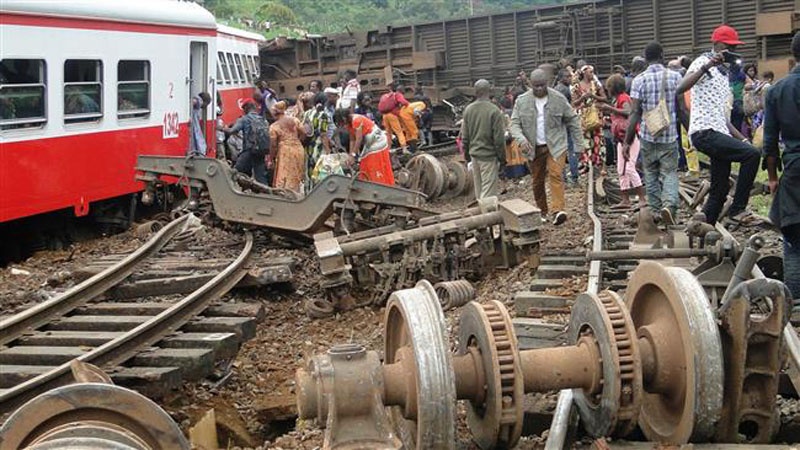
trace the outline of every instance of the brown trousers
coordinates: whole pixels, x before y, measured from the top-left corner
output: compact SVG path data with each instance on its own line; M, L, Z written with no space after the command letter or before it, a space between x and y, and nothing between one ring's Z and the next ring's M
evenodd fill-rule
M529 162L529 168L531 173L534 198L538 208L542 211L542 215L546 215L549 211L545 186L545 180L548 181L552 199L553 212L563 211L565 207L565 198L564 183L562 175L566 162L566 151L557 158L553 158L547 146L537 146L535 149L535 156L533 160Z

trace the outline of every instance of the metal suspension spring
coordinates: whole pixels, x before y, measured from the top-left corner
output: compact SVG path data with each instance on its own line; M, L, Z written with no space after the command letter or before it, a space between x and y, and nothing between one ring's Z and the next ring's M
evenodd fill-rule
M447 310L465 305L470 301L474 299L476 294L474 288L468 280L461 280L438 282L434 287L436 293L438 297L443 310Z

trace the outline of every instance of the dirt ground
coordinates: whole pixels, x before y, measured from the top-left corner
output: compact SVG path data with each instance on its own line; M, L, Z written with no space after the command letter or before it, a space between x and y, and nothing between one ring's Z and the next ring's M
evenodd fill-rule
M286 449L316 449L322 446L323 432L312 422L295 420L294 377L296 369L303 366L310 356L327 351L334 344L352 342L363 344L367 349L383 352L383 308L362 308L325 319L313 320L305 316L303 304L306 299L323 296L317 265L312 248L288 249L272 243L258 250L269 255L295 257L300 261L291 286L236 290L227 295L222 301L259 302L266 308L266 318L258 325L256 337L243 345L227 376L220 380L184 384L183 389L169 398L158 401L186 431L210 409L215 409L221 443L225 448ZM101 255L131 251L142 244L131 232L78 244L65 251L39 253L23 262L0 269L0 316L12 314L59 293L71 285L70 271ZM542 228L542 251L565 251L583 255L587 239L591 234L591 225L585 214L585 186L567 189L568 221L559 228L547 223ZM526 289L533 277L531 269L525 264L509 270L496 272L475 284L479 301L498 300L506 304L513 315L513 296L515 292ZM528 177L517 180L504 180L501 199L520 198L533 203ZM475 449L463 419L465 413L461 405L458 429L458 449ZM467 208L468 200L458 199L432 203L428 207L441 213ZM528 397L537 408L550 412L555 406L555 393ZM585 289L585 277L564 280L562 295L577 294ZM522 438L519 449L543 448L543 436ZM456 331L457 310L445 313L451 335ZM782 408L796 408L796 403L782 404ZM264 246L266 241L262 235L259 241Z
M224 433L232 447L280 449L315 449L322 445L323 434L314 424L293 419L295 370L303 365L310 356L327 351L335 343L357 342L372 350L383 351L383 308L362 308L322 320L312 320L305 316L302 304L305 299L323 295L315 261L310 249L294 251L297 256L303 258L299 272L295 274L294 291L270 289L232 293L238 300L262 302L267 309L266 319L259 325L256 338L242 346L231 376L222 386L202 385L186 385L184 391L165 406L185 429L210 408L214 407L219 421L220 410L231 424ZM543 227L542 246L546 249L571 249L578 253L583 251L583 242L590 234L591 228L585 216L585 190L575 188L568 191L569 219L561 228L548 224ZM497 300L504 302L513 312L513 292L525 289L533 276L526 264L507 271L497 271L475 285L480 301ZM527 178L520 180L504 182L502 198L521 198L532 201ZM430 204L433 209L443 212L467 208L467 200L457 200ZM459 448L475 448L462 419L459 428ZM541 440L537 438L526 438L519 448L541 448ZM446 313L449 330L454 331L458 316L457 310ZM555 395L538 402L552 409L555 403ZM585 280L573 280L576 290L585 288Z

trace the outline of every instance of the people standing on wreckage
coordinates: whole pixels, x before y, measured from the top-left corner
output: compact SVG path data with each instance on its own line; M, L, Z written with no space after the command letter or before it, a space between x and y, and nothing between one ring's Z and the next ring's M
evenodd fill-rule
M270 145L270 152L269 159L275 168L273 187L287 189L302 195L304 191L304 185L306 177L306 169L305 150L301 141L305 136L305 131L300 121L295 117L286 114L287 104L281 101L274 105L272 114L276 121L269 127Z
M634 79L631 88L632 103L630 121L624 139L623 156L630 158L631 148L635 139L639 139L644 168L647 203L651 211L660 213L662 221L667 224L674 224L679 202L678 168L679 154L676 142L678 138L676 124L676 90L681 79L679 74L666 68L663 64L663 47L657 42L652 42L644 48L644 56L648 65L647 69Z
M334 122L337 128L341 128L349 133L349 153L356 163L358 168L357 173L358 178L368 181L394 186L394 176L390 156L390 145L385 132L378 127L375 123L365 116L353 113L350 109L339 108L334 115Z
M534 199L544 218L551 211L548 206L552 206L553 224L560 225L566 221L564 182L562 175L566 163L569 135L580 149L585 145L579 117L566 98L555 89L548 87L548 77L545 71L536 68L531 74L530 81L531 89L518 97L513 109L510 132L528 158L532 179ZM551 205L548 204L544 181L547 180L551 194Z
M759 165L760 153L732 123L729 106L732 93L729 78L731 67L740 64L737 54L733 53L738 45L742 44L735 29L724 24L713 31L711 38L712 50L703 54L694 60L677 90L678 96L691 89L691 111L689 133L692 144L711 159L711 187L703 211L707 223L714 225L720 217L729 191L729 179L732 161L740 163L734 196L726 219L738 223L748 223L754 218L747 208L750 194Z
M244 113L231 128L223 127L222 131L229 135L242 131L242 150L236 158L235 168L238 172L252 177L258 182L265 185L269 185L265 164L265 158L269 149L269 136L268 125L263 116L259 113L257 104L251 99L247 99L242 104L242 109Z
M505 141L506 119L501 110L489 100L493 90L490 82L484 79L480 79L474 85L476 98L464 111L462 118L461 133L463 151L466 158L471 163L475 194L476 200L498 195L499 190L499 172L505 164Z
M394 82L387 85L388 91L381 96L378 106L378 112L382 115L383 127L387 135L390 147L392 146L393 136L396 136L402 153L407 153L408 138L401 123L400 114L400 110L409 104L402 93L398 91L398 87Z
M800 299L800 232L800 125L800 64L784 78L778 82L767 91L764 106L764 152L770 190L774 197L770 212L770 220L783 233L783 266L786 284L795 300ZM795 59L800 61L800 32L796 32L791 43L792 52ZM782 154L779 150L779 137L783 142L784 146ZM782 167L782 174L779 181L778 172Z

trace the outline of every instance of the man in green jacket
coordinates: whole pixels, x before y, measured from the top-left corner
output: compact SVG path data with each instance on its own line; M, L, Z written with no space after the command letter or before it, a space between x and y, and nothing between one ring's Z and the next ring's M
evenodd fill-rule
M569 132L576 148L584 148L584 141L578 116L564 96L554 89L548 87L548 76L542 69L532 71L530 82L531 89L517 98L512 114L510 130L512 136L520 145L521 149L528 159L532 179L534 198L544 217L549 212L545 187L545 178L548 181L552 197L553 223L558 226L566 221L564 184L562 173L566 162Z
M505 165L505 117L499 108L490 101L491 85L487 80L481 79L475 83L476 100L464 110L461 131L462 144L465 155L471 161L476 200L498 195L498 178L501 167Z

